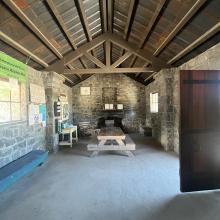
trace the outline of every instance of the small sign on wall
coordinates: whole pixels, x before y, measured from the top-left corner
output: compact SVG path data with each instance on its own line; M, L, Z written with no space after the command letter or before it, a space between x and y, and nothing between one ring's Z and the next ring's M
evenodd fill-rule
M39 105L33 104L29 104L28 115L29 113L29 126L36 124L38 124L40 119L39 116L40 118L39 109Z
M105 104L105 110L113 110L114 108L113 104Z
M117 104L117 109L119 110L123 110L123 104Z
M91 95L90 94L90 87L80 87L80 95L87 96Z

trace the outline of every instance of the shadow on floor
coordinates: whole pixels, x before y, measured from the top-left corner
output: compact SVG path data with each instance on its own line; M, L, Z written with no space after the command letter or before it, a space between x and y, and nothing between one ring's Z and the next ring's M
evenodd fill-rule
M177 195L172 199L165 203L159 208L158 208L156 213L154 213L151 219L154 220L198 220L206 220L210 219L215 220L219 220L220 218L220 190L215 190L217 191L205 191L189 193L185 193Z
M134 151L134 155L140 155L147 150L149 153L153 153L164 152L164 151L160 143L158 142L153 138L139 135L140 134L131 133L133 134L129 134L131 138L132 138L136 145L136 151ZM95 139L97 138L95 137L83 137L85 138L80 138L78 142L73 144L73 147L71 148L63 146L64 147L60 147L60 151L61 151L63 155L68 155L72 154L73 155L84 156L89 157L91 154L91 152L87 151L87 144L88 144ZM110 151L106 151L108 152L100 152L99 155L109 155L107 154L114 155L118 155L125 156L125 155L118 152ZM168 152L171 156L178 157L177 153L172 152Z

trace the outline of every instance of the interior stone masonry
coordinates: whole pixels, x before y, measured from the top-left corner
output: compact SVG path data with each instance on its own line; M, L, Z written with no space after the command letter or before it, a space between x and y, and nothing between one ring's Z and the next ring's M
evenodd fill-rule
M145 109L146 105L145 92L145 86L131 79L123 74L97 74L92 76L86 80L80 83L73 87L73 117L74 123L85 121L89 121L95 128L97 124L97 120L101 117L106 116L106 111L104 111L104 107L105 101L103 95L103 89L107 88L111 88L116 89L116 98L115 103L122 104L124 107L122 115L119 113L123 118L122 122L125 128L128 132L139 131L145 124ZM88 96L84 96L80 95L80 87L88 87L88 85L91 89L91 94ZM117 112L114 113L117 114Z
M220 42L206 51L185 63L177 68L173 68L162 70L156 74L152 83L147 86L145 90L146 98L146 126L152 127L153 132L153 136L161 143L165 150L173 150L178 153L179 151L179 134L180 112L180 97L179 78L181 70L220 70ZM150 113L150 107L149 98L152 92L159 92L159 113Z

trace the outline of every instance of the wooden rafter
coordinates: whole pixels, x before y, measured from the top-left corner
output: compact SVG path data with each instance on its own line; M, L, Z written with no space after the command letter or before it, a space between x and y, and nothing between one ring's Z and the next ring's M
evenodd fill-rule
M151 74L146 78L145 77L144 82L146 82L155 75L158 73L155 72Z
M14 1L10 0L3 0L6 5L14 12L23 23L25 23L28 28L44 43L57 57L61 59L63 57L62 55L53 45L47 38L37 27L23 12L16 4Z
M138 46L138 48L142 49L144 45L149 36L150 33L159 15L166 2L166 0L160 0L160 2L159 2L155 11L152 17L151 18L151 19L147 26L143 32L143 37L140 42ZM134 56L131 61L130 64L131 68L133 66L137 59L138 58Z
M128 38L130 33L131 27L133 23L135 14L137 9L138 1L140 0L130 0L130 3L128 11L128 15L124 31L124 33L123 37L126 41Z
M66 66L70 68L68 69L72 69L70 70L74 69L71 64L69 64ZM81 75L80 75L76 73L75 75L80 79L82 78Z
M86 69L75 69L71 70L67 69L64 69L63 74L65 75L69 75L77 73L78 74L98 74L115 73L128 73L145 72L153 72L153 69L151 68L141 68L143 67L135 68L116 68L108 67L110 68L104 67L106 68L102 68Z
M82 0L75 0L75 4L79 15L80 20L84 30L86 37L88 41L92 41L92 35L91 35L87 19L84 7L83 2Z
M106 65L108 68L111 64L111 44L110 40L107 40L105 43L105 53Z
M85 56L91 61L99 67L102 68L106 67L105 66L102 62L95 57L90 54L91 53L85 52L82 54Z
M123 48L129 51L132 51L132 53L139 57L147 62L151 62L153 67L154 69L155 67L155 71L157 71L164 67L168 67L164 61L154 56L150 53L148 51L144 50L141 49L136 47L133 43L125 41L123 38L118 36L114 34L109 34L109 39L114 43L118 45L118 46Z
M130 3L128 13L127 19L124 31L123 37L125 40L129 40L128 39L130 33L131 27L133 23L135 14L137 9L138 1L140 0L131 0ZM122 56L124 52L124 49L122 49L120 53L120 56Z
M90 51L96 47L102 44L107 40L108 36L107 32L106 34L101 35L92 40L92 41L85 44L80 47L76 50L68 53L60 60L55 62L48 68L45 70L55 70L61 66L64 62L64 65L70 64L73 61L77 59L78 59L83 56L83 53Z
M108 13L107 18L108 16L108 32L111 32L112 34L113 30L113 26L112 28L113 22L113 0L107 0L107 5L108 11L107 15Z
M85 11L84 5L83 4L83 0L75 0L75 5L77 9L81 23L83 27L84 31L85 34L88 41L91 42L92 40L92 35L90 31L88 22L87 17ZM94 57L94 51L91 51L91 52ZM97 55L96 56L97 58Z
M107 25L108 27L107 22L107 5L106 0L99 0L100 11L102 24L102 31L103 33L107 32Z
M66 25L64 23L63 19L56 8L56 7L53 1L51 0L46 0L47 3L49 7L53 13L56 19L61 27L67 38L70 44L75 51L77 48L77 47L70 34L66 27Z
M177 61L190 52L198 46L200 45L207 40L220 31L220 22L219 22L209 30L203 34L203 35L198 38L192 43L183 50L170 60L169 59L168 64L172 64Z
M108 31L107 14L107 0L99 0L100 10L102 25L102 32L105 33ZM110 62L110 57L109 59L110 53L106 51L112 46L106 42L105 41L104 48L104 53L106 65L110 66L111 65Z
M48 68L48 64L43 60L37 56L27 49L25 48L14 40L5 34L1 31L0 32L0 39L9 45L17 50L21 53L24 54L24 55L29 57L36 62L46 68L47 66Z
M67 29L61 16L56 8L56 7L52 0L46 0L47 3L50 9L54 15L59 25L62 29L64 33L72 48L75 50L77 49L77 45L76 44L72 38L72 37ZM79 60L84 68L87 68L87 66L85 62L80 58L79 59Z
M135 75L136 77L140 77L142 73L136 73ZM145 67L146 67L150 64L148 63L146 63L142 66Z
M166 38L160 45L154 53L153 55L155 56L159 55L159 54L169 43L176 35L187 23L196 13L207 1L208 0L197 0L195 4L192 7L179 22L169 34Z
M157 71L161 69L161 68L168 67L167 64L158 58L153 56L152 54L144 50L137 48L134 44L126 42L123 38L116 35L114 34L106 33L102 35L83 45L76 50L70 52L66 55L64 57L61 61L58 61L51 65L48 69L49 70L55 70L61 66L62 64L66 65L79 58L86 54L87 57L87 58L91 58L91 55L88 55L87 53L96 47L107 41L107 45L109 40L133 54L148 62L152 62L154 70ZM109 49L107 49L111 47L108 46L106 51L108 51L107 56L107 66L110 66L109 59ZM97 64L99 64L92 57L91 61ZM126 55L123 59L126 58L127 54Z
M64 79L69 82L73 85L74 85L74 82L67 77L65 75L61 74Z
M133 56L133 57L129 65L129 67L133 67L137 59L137 56Z
M139 48L143 48L144 45L149 36L150 33L159 15L162 9L166 2L166 0L160 0L160 1L157 6L156 10L154 11L153 16L152 16L150 21L144 31L143 30L144 35L140 42L138 46Z
M132 53L131 52L127 52L117 60L110 66L113 67L114 67L114 68L118 66L132 55Z

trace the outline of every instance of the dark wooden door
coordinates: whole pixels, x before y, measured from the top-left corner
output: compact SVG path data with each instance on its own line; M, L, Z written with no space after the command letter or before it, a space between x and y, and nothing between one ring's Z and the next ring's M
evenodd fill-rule
M180 71L180 95L181 111L180 142L180 168L181 190L183 192L205 190L215 189L220 188L220 71L212 71L201 70L197 71Z

